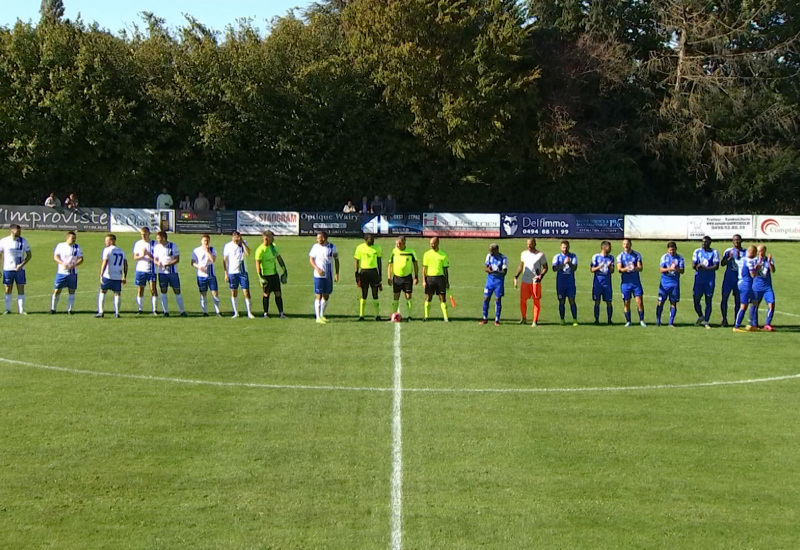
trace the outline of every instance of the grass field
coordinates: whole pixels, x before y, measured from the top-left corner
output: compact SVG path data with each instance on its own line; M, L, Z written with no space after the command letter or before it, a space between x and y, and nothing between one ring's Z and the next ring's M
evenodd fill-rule
M25 232L35 256L28 270L27 316L0 316L3 350L0 354L0 548L609 548L800 548L800 479L796 468L800 437L800 366L797 359L800 307L798 244L769 244L777 262L775 333L735 334L728 329L694 327L690 275L684 276L677 330L653 327L658 262L665 243L634 242L643 256L647 327L559 326L553 277L545 278L541 327L519 326L518 296L508 281L502 327L478 326L488 240L443 240L442 248L450 254L452 290L460 302L446 325L434 307L430 323L355 323L358 305L351 255L359 239L332 239L342 255L342 278L331 299L328 326L314 324L311 273L306 260L313 238L279 238L291 278L283 290L289 319L201 318L193 271L188 261L196 236L175 236L185 258L180 267L189 319L136 317L132 286L123 290L123 318L94 319L102 234L79 235L87 260L81 271L76 316L48 315L55 265L50 254L61 233ZM579 318L591 320L589 259L599 243L572 242L582 264L578 277ZM516 268L523 239L499 243ZM538 246L552 258L558 242L541 240ZM422 287L415 291L415 316L422 316ZM679 252L689 258L696 243L679 243ZM120 237L119 245L130 252L134 235ZM621 301L615 293L615 321L622 321ZM221 290L223 310L231 312L227 289ZM383 315L388 315L391 298L382 294ZM422 254L427 241L409 241ZM378 241L388 253L393 243L385 238ZM220 249L227 238L219 236L212 243Z

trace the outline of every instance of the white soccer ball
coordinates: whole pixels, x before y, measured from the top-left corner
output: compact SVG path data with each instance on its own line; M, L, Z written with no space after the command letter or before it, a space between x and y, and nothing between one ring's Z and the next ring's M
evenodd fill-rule
M397 323L401 322L402 321L402 317L400 313L398 312L394 312L391 316L391 321Z

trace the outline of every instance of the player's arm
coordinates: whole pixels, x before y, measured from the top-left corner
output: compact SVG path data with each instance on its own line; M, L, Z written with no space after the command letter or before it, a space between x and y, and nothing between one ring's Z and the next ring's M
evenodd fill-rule
M620 273L628 272L627 271L627 270L623 264L618 259L616 263L617 269Z
M316 272L320 275L324 275L324 272L318 267L314 261L314 258L311 256L309 256L309 263L310 265L314 270Z
M246 241L247 240L242 239L241 242L241 244L245 253L245 255L249 256L250 254L250 249Z
M484 265L484 271L487 273L491 273L491 269L489 261L487 260Z
M17 266L17 270L21 269L29 262L32 257L32 252L29 250L25 252L25 255L23 261Z
M673 271L672 264L667 264L665 265L662 260L662 264L660 266L660 273L667 273Z
M128 263L127 259L123 259L123 273L122 284L125 285L127 280L128 267Z
M278 264L283 270L283 274L284 276L288 276L288 270L284 261L281 255L279 253L276 257L276 260Z
M144 246L137 251L134 251L133 260L136 261L143 260L149 256L153 257L151 256Z
M340 265L338 253L333 254L335 269L334 282L338 282L339 278L339 275Z
M414 271L414 284L418 284L419 282L419 264L415 256L412 262L412 263Z
M713 271L717 271L719 268L721 263L717 253L715 253L713 260L717 260L713 262L713 266L710 269Z
M600 270L602 264L600 263L599 263L596 265L592 265L593 262L591 262L589 266L590 267L590 271L591 273L595 273Z
M504 278L507 274L508 270L508 265L507 261L504 261L501 265L501 272Z
M76 267L81 265L84 261L84 257L81 255L80 257L79 255L75 261L75 264L74 264Z
M428 268L426 264L424 262L423 265L423 274L422 272L423 278L423 286L425 289L426 285L427 275Z
M768 256L767 260L769 269L771 273L775 273L775 266L771 252Z
M379 275L382 271L382 260L380 256L377 259L377 264Z
M443 271L445 279L446 287L448 289L450 288L449 273L449 268L444 266Z
M223 256L223 267L225 275L225 279L227 283L229 281L228 266L227 255L226 257L224 253Z
M104 257L101 263L100 274L101 281L102 280L103 274L105 271L108 263L108 259Z
M55 253L54 252L54 257L53 255L54 260L57 264L62 266L67 267L67 266L66 262L63 261L59 254Z
M391 257L389 262L387 266L387 284L391 285L392 283L392 275L393 261L393 257Z
M524 268L524 264L521 260L519 264L519 265L514 275L513 281L514 283L514 287L517 288L518 279Z
M720 263L721 266L727 266L727 263L728 265L730 259L732 259L732 251L728 250L727 250L723 252L723 254Z
M355 258L354 277L357 284L359 283L360 275L359 271L360 263L358 258Z
M548 266L547 262L542 263L542 268L541 272L538 277L539 282L541 282L541 281L548 272Z
M643 271L643 264L642 257L640 256L638 256L635 268L635 272L636 271L640 272Z
M208 263L215 264L217 259L217 256L216 251L212 251L209 247L206 250L208 258Z

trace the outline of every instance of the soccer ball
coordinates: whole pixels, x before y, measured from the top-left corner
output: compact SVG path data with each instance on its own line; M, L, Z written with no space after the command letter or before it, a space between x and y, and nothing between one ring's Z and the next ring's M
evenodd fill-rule
M400 313L398 312L394 312L391 316L391 321L397 323L401 322L402 321L402 317Z

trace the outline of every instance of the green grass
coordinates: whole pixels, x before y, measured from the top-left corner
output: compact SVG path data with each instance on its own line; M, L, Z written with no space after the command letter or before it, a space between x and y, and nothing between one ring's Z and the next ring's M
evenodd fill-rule
M28 272L28 316L0 316L4 344L0 359L0 548L389 548L395 324L356 321L357 299L351 255L359 240L333 239L342 257L342 279L332 296L327 327L314 325L311 274L306 260L311 238L279 238L291 277L284 290L288 320L201 318L189 255L197 237L175 236L185 258L180 270L190 319L136 317L132 286L123 290L124 318L94 319L102 235L79 235L88 260L81 270L76 316L47 314L55 266L50 255L60 233L26 232L35 255ZM517 293L508 285L503 327L478 326L487 240L444 240L441 247L450 254L453 291L460 301L448 326L440 321L403 323L400 329L402 363L403 531L404 548L797 548L800 543L800 481L795 466L800 440L800 379L713 386L701 385L800 374L796 358L800 296L793 276L800 268L797 244L770 244L777 262L775 333L739 334L719 328L709 331L693 326L690 276L685 276L677 329L558 324L553 277L545 279L542 327L518 326ZM646 320L652 324L662 243L636 242L645 259ZM579 317L591 318L589 259L598 243L572 243L582 263L578 278ZM500 242L515 268L524 240ZM556 241L539 241L549 258L558 250ZM615 319L623 319L615 276ZM415 316L421 316L421 287L415 291ZM689 257L696 244L679 243L679 252ZM120 245L129 252L134 236L120 238ZM230 311L227 289L222 289L222 309ZM388 315L390 296L384 291L381 308ZM420 254L428 247L424 240L412 242ZM213 244L220 248L227 239L215 236ZM380 240L386 253L392 241Z

